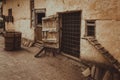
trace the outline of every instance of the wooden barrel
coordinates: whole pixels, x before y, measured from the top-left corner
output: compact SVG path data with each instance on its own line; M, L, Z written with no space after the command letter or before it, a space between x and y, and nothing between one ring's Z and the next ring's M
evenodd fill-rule
M21 49L21 33L19 32L7 32L4 34L5 40L5 50L10 51L14 50L18 50Z

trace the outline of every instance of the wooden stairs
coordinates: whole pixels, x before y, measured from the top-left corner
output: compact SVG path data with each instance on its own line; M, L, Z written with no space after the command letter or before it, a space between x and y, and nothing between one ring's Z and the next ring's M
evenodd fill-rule
M110 52L106 50L94 37L87 37L82 39L86 39L90 44L94 46L94 48L98 50L108 61L109 62L114 66L114 68L118 70L119 73L120 71L120 62L119 64L118 60L117 60L109 53Z

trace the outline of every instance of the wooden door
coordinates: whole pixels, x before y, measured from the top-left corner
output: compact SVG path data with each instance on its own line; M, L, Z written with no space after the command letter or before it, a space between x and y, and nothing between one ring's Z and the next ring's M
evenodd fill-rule
M36 27L35 32L35 38L36 42L40 42L41 44L42 40L42 27Z

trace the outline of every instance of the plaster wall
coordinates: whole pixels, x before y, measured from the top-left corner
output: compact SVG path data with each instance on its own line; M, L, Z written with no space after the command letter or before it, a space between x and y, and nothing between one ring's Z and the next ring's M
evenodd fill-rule
M31 16L30 11L30 0L6 0L6 4L3 4L3 14L6 16L8 16L8 9L12 8L12 14L14 18L14 23L8 22L6 22L6 30L12 30L22 32L22 37L29 38L27 39L34 40L34 29L32 28L30 28L30 14Z
M76 10L80 10L82 11L81 30L81 38L84 37L85 33L85 21L88 20L96 20L96 37L99 42L117 59L120 61L120 54L119 56L120 50L120 46L119 48L120 40L120 26L119 28L120 22L120 0L35 0L35 9L46 8L46 16L50 16L55 14L58 12L72 11ZM13 24L14 29L22 32L24 37L31 39L33 39L34 35L34 29L30 28L30 13L29 0L7 0L6 6L5 4L4 7L4 14L7 15L7 9L9 8L13 8L13 14L15 19L14 26ZM82 39L81 40L81 48L80 58L86 60L93 61L101 63L107 63L107 62L101 54L97 51L86 41ZM18 8L18 4L19 2L20 6ZM11 25L7 26L8 27Z
M101 44L117 59L120 61L120 54L119 56L120 50L120 46L119 48L120 41L119 36L120 38L120 26L119 28L120 22L120 10L119 12L120 6L120 1L118 0L53 0L47 0L46 2L47 16L49 16L57 13L58 12L72 11L76 10L80 10L82 11L81 32L81 38L84 37L85 33L85 20L96 20L96 37ZM93 61L101 63L107 63L106 59L96 50L86 41L82 39L81 40L81 50L80 57L85 60Z
M34 5L35 3L34 7L35 9L39 9L46 8L46 1L48 0L34 0Z

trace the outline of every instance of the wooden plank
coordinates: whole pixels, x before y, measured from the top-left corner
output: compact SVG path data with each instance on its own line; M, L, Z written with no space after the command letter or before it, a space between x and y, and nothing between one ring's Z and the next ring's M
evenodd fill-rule
M91 75L90 68L88 68L81 73L86 77L90 76Z
M107 71L104 76L103 79L104 80L113 80L113 77L111 76L113 76L110 71Z

